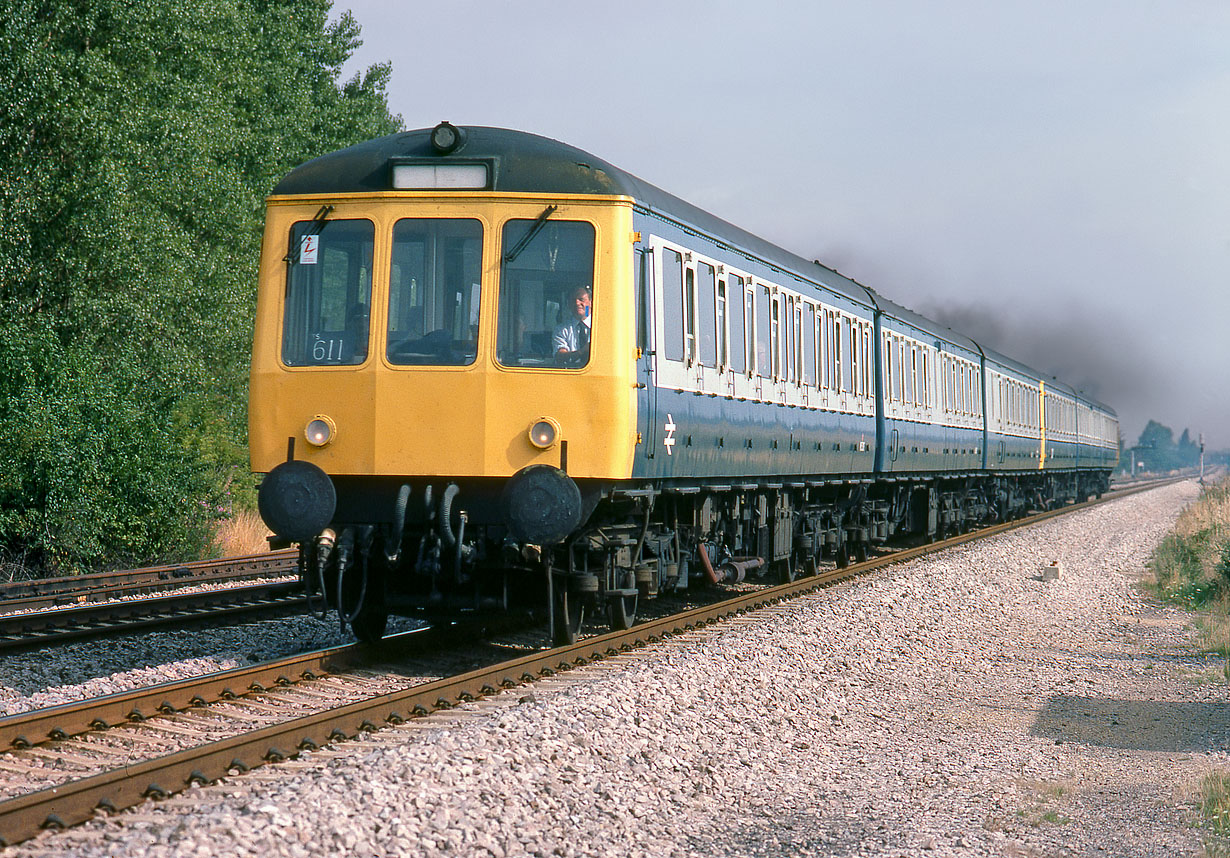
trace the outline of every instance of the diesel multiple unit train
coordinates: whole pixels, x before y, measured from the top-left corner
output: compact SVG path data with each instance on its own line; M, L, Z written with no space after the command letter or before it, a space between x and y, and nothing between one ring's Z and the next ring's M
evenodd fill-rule
M320 157L287 174L268 199L251 378L250 443L262 517L280 540L299 544L304 581L365 641L382 637L389 614L442 616L522 605L547 610L556 639L569 640L595 616L619 629L633 622L639 599L752 570L785 579L812 572L823 557L844 564L897 534L930 538L1104 492L1119 452L1115 412L1069 386L892 302L829 268L791 254L572 146L516 130L441 125L395 134Z

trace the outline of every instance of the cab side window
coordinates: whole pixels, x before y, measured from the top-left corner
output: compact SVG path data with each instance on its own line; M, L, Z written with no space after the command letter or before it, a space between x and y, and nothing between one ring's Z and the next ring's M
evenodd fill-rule
M599 297L593 294L595 235L593 224L582 221L550 220L540 221L516 219L504 225L496 346L497 360L506 367L579 367L588 364L593 317L591 312Z

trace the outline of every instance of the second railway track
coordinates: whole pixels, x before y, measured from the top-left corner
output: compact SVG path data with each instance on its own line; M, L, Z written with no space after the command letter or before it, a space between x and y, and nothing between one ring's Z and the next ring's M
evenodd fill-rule
M278 574L293 574L297 569L297 552L288 549L279 551L178 564L172 564L78 575L0 582L0 610L8 612L17 607L32 609L79 603L153 592L196 584L241 580Z
M204 619L224 619L257 613L302 611L307 604L300 584L289 577L298 573L296 553L285 551L188 564L9 583L0 588L0 651L46 645L105 635L178 625Z

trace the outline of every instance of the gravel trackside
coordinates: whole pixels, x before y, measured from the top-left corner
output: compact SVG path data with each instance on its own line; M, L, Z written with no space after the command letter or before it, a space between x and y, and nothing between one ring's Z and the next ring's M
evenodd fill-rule
M550 680L318 752L5 850L4 856L84 855L213 856L399 855L550 856L1168 856L1201 854L1203 832L1194 826L1196 786L1209 770L1229 765L1230 711L1221 663L1199 653L1186 614L1154 605L1136 592L1148 555L1199 488L1185 481L943 553ZM1043 580L1041 570L1054 560L1063 567L1059 580Z

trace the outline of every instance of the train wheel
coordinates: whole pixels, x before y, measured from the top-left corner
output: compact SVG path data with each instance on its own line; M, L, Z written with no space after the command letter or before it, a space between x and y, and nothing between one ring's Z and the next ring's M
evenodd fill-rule
M856 562L861 563L866 562L868 558L868 552L867 543L861 541L855 544L855 558Z
M849 550L847 544L843 543L836 551L836 562L837 568L845 568L849 566L850 558Z
M554 598L554 636L556 645L568 645L576 642L585 619L585 600L582 594L568 592L567 581L557 577Z
M778 582L782 584L790 583L794 581L798 578L798 569L790 557L779 562L778 567Z
M635 622L638 598L637 594L630 595L613 595L609 597L608 611L609 623L612 630L620 631L629 629Z

